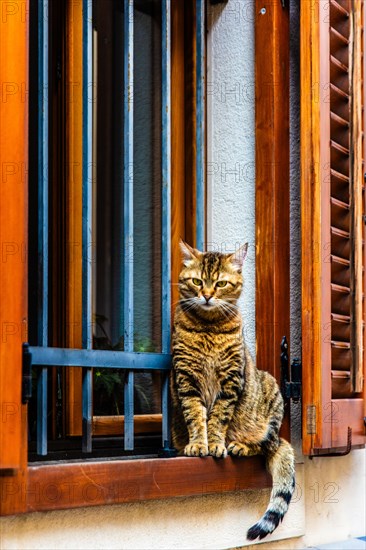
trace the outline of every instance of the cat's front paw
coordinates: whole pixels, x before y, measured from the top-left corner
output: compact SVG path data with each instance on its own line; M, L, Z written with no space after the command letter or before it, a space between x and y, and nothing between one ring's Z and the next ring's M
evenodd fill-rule
M236 441L232 441L228 446L227 449L228 453L232 455L233 456L249 456L255 453L252 453L249 447L245 444Z
M208 455L208 448L206 444L202 443L191 443L186 445L184 452L185 456L188 456L203 457Z
M220 443L212 443L208 445L208 449L209 455L218 458L225 458L227 455L227 451L226 446Z

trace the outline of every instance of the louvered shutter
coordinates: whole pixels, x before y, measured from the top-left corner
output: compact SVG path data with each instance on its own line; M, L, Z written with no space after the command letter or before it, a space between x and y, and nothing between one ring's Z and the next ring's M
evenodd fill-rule
M364 36L363 29L364 15L363 2L347 0L327 0L320 2L302 2L301 7L301 125L302 254L303 344L303 449L306 454L317 454L347 446L348 427L352 429L352 446L364 444L365 388L363 383L365 367L365 223L364 144L363 133L364 122L363 53Z

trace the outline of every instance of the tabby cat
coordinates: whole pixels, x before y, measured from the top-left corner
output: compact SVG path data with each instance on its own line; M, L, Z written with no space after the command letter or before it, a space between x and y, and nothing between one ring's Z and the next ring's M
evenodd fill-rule
M171 382L173 409L173 419L172 432L174 445L179 452L188 456L203 457L208 455L224 459L228 454L239 456L265 455L268 469L274 479L270 502L263 516L247 533L248 540L262 539L276 528L287 512L295 484L294 473L294 453L290 444L278 436L284 410L283 400L275 379L268 373L257 369L243 340L242 321L237 304L243 285L242 264L247 252L247 243L236 254L225 254L217 252L201 252L182 242L183 266L179 278L180 299L176 309L173 336L173 366Z

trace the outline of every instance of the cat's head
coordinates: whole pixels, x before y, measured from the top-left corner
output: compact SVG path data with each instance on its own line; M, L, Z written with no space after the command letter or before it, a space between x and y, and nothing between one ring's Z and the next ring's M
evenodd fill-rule
M182 241L180 243L183 265L179 278L180 304L184 310L204 318L229 318L238 311L236 303L240 295L243 283L242 268L243 262L247 253L248 244L247 243L234 253L228 254L217 252L200 252Z

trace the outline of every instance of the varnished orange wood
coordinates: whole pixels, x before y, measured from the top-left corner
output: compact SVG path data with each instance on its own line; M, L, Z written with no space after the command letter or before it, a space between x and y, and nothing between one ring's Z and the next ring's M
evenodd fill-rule
M255 31L256 119L256 329L257 339L256 346L257 364L259 368L268 371L280 380L280 346L283 335L289 340L290 299L289 290L289 13L287 8L283 8L280 2L269 3L266 7L266 14L261 14L262 2L256 1ZM284 436L289 438L289 423L287 418L282 430Z
M331 421L332 427L332 435L331 446L334 448L347 446L347 433L348 427L352 427L352 446L365 444L365 427L363 415L363 398L352 398L350 399L334 399L333 398L331 408L329 406L325 412L325 421Z
M28 18L23 15L29 11L29 2L14 1L11 7L12 13L7 12L4 4L0 24L0 159L1 181L0 218L0 242L1 250L0 273L0 409L1 417L0 436L0 515L24 511L25 503L18 495L16 491L9 490L9 482L17 488L26 482L27 440L27 429L26 408L21 403L22 343L27 340L27 260L28 154L28 49Z
M184 3L184 35L185 57L184 65L185 69L184 97L185 109L185 117L184 121L185 125L185 224L186 228L185 235L185 240L194 247L196 244L195 240L196 234L196 171L196 10L195 0L186 0Z
M329 98L329 74L330 60L329 19L322 17L324 6L303 2L301 6L301 147L301 206L302 252L302 308L303 420L303 454L317 454L318 452L346 446L348 426L353 430L352 445L364 444L364 432L362 406L359 394L349 399L334 399L340 395L344 395L351 380L342 374L343 383L337 373L337 366L333 370L333 396L332 391L332 340L331 264L330 260L331 242L331 181L330 167L331 155L330 146L331 118ZM350 143L358 148L357 143L360 138L360 123L352 129L356 134ZM309 410L315 411L314 423L308 426ZM361 161L359 153L351 158L352 163ZM355 68L350 56L351 71ZM355 174L360 169L355 167Z
M180 237L194 246L195 242L195 181L196 175L195 114L196 73L195 58L195 13L193 0L185 2L174 1L171 5L172 27L172 39L171 62L172 71L171 84L172 126L172 159L171 163L172 175L172 289L172 311L173 313L178 299L177 283L181 267L181 256L179 246Z
M28 22L27 18L21 16L26 3L20 1L12 3L12 10L7 12L6 7L2 5L2 17L0 21L0 84L1 88L0 103L0 160L1 182L0 217L0 243L1 249L0 272L0 411L1 415L0 432L0 470L4 469L16 471L21 465L21 430L23 409L21 403L22 342L27 341L27 219L28 123L28 54L27 50Z
M301 4L300 32L301 42L300 46L301 56L301 218L302 240L301 244L302 260L302 354L303 376L303 453L310 454L315 443L319 444L319 434L322 409L321 382L321 272L321 260L322 256L320 219L321 197L320 140L319 95L321 91L320 81L319 36L319 13L314 13L314 7L306 2ZM315 433L309 434L307 422L307 407L315 405L316 416Z
M362 99L364 107L363 111L362 128L363 132L362 149L363 166L365 167L366 155L366 140L365 136L366 122L366 86L365 82L366 68L366 11L364 3L362 1L361 10L361 18L363 26L363 30L361 38L362 43L361 44L363 57L362 70ZM363 398L364 404L363 413L364 419L366 416L366 222L363 228L363 244L364 242L363 251L363 321L364 325L363 332ZM365 220L366 212L366 182L364 176L363 189L363 215Z
M331 210L330 206L331 184L330 172L331 154L329 143L331 133L330 122L329 82L330 60L329 19L322 17L319 12L319 80L318 88L319 94L318 98L319 114L317 121L320 133L319 149L319 159L320 163L319 172L320 210L319 217L313 219L316 225L320 224L321 254L318 263L315 262L314 271L317 275L321 291L320 321L321 325L321 350L320 363L316 366L319 378L319 392L321 399L321 405L317 410L317 418L321 423L318 435L321 439L321 447L327 447L331 445L332 423L327 422L325 410L332 397L331 388L331 378L330 374L331 364L331 267L329 260L329 254L331 250ZM316 440L313 447L317 446ZM319 10L323 9L319 5Z
M120 435L124 434L124 416L93 416L93 421L92 425L93 435L97 436L108 435ZM162 427L162 414L146 414L144 415L134 415L134 434L161 433Z
M362 31L361 2L354 2L351 14L351 22L353 41L350 54L351 58L351 74L350 78L351 92L351 115L352 119L350 140L351 166L350 174L351 178L350 195L351 223L351 292L353 296L352 304L351 343L352 354L351 377L351 387L354 392L361 392L363 388L364 367L363 358L363 313L362 309L363 289L363 247L366 245L362 242L363 222L362 216L363 212L362 198L363 181L362 122L362 109L365 104L362 95Z
M325 336L322 328L330 327L330 299L328 294L327 299L329 316L328 320L323 317L322 292L329 292L325 284L322 288L322 269L330 266L324 266L323 242L327 243L329 248L330 232L329 210L323 222L325 226L322 234L321 220L322 194L324 182L329 188L329 175L323 173L324 168L329 168L329 100L324 101L329 97L327 71L329 67L329 40L327 44L324 28L327 24L318 12L320 5L303 2L301 6L300 28L301 44L301 199L302 261L302 354L303 376L303 452L310 455L313 448L321 445L321 441L326 447L331 447L331 423L326 424L326 433L322 431L323 405L331 402L330 373L323 377L322 367L330 368L330 344L325 351L323 344ZM307 419L307 408L314 405L316 411L315 430L308 430ZM328 239L323 233L328 230ZM326 280L330 281L328 272Z
M65 63L68 82L73 84L67 86L66 93L66 184L66 217L65 221L66 229L66 303L65 326L66 347L81 348L82 344L82 0L74 0L67 3L66 18L66 41L67 45ZM66 434L71 435L80 435L82 430L81 399L81 369L69 368L66 372Z
M185 61L184 34L184 4L180 2L171 2L171 69L172 73L171 82L171 105L172 127L171 142L172 160L171 164L172 184L171 211L171 235L172 255L171 259L172 265L171 271L172 285L171 295L172 299L172 314L174 313L175 305L178 300L178 290L177 286L179 273L181 269L181 256L179 248L179 238L185 238L186 227L185 220L185 157L186 153L185 146L185 71L184 67Z
M43 465L28 467L29 482L27 488L9 485L8 491L18 491L26 503L26 512L52 510L140 501L145 500L187 496L193 496L239 490L271 487L271 478L265 469L263 456L250 458L217 460L210 457L204 458L185 458L130 460L117 460L101 462L87 462L75 464Z

